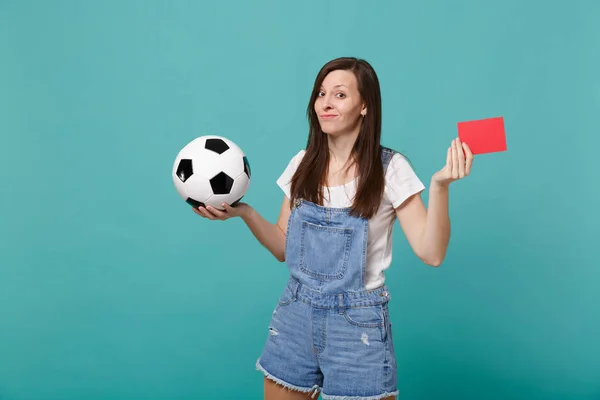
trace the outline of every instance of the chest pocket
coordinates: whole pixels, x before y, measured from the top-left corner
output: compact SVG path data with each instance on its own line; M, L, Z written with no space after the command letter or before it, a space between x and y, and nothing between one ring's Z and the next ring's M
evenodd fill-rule
M300 242L300 257L299 266L302 271L313 278L324 280L329 280L342 279L346 273L352 241L353 229L349 228L323 226L311 223L306 221L302 221Z

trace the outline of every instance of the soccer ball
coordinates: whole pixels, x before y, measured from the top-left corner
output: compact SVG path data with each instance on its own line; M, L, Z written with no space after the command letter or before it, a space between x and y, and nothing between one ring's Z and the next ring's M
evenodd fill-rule
M242 199L249 187L251 173L248 159L240 148L233 141L219 136L210 135L198 137L182 148L176 157L172 171L172 176L175 187L180 196L189 204L194 207L209 205L223 211L222 202L234 206Z

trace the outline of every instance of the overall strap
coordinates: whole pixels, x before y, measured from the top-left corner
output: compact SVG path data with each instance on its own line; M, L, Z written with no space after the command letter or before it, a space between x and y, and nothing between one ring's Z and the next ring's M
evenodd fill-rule
M393 157L397 152L389 148L382 146L381 147L381 158L384 171L384 175L385 174L390 163Z

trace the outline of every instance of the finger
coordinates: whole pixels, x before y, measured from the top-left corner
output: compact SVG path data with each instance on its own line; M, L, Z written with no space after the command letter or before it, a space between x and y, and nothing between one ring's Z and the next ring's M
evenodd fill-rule
M207 210L214 216L218 219L224 219L227 217L226 213L223 212L209 205L208 207L207 205Z
M452 143L452 167L451 172L453 180L454 179L458 179L458 153L455 140L453 140Z
M463 147L465 151L466 155L465 175L469 175L470 173L474 157L473 156L472 152L469 147L466 143L463 143Z
M216 219L215 218L214 215L209 212L205 207L199 206L201 207L198 207L199 210L205 218L212 220Z
M199 207L194 207L193 210L194 212L204 218L207 218L201 206L197 206Z
M459 137L456 140L457 153L458 157L458 168L459 178L463 178L465 175L465 157L462 146L462 143Z

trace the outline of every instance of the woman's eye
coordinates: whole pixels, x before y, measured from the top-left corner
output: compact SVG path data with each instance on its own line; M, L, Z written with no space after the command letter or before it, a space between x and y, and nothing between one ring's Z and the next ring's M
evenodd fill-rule
M336 96L340 98L344 98L345 96L345 94L343 93L337 93Z

